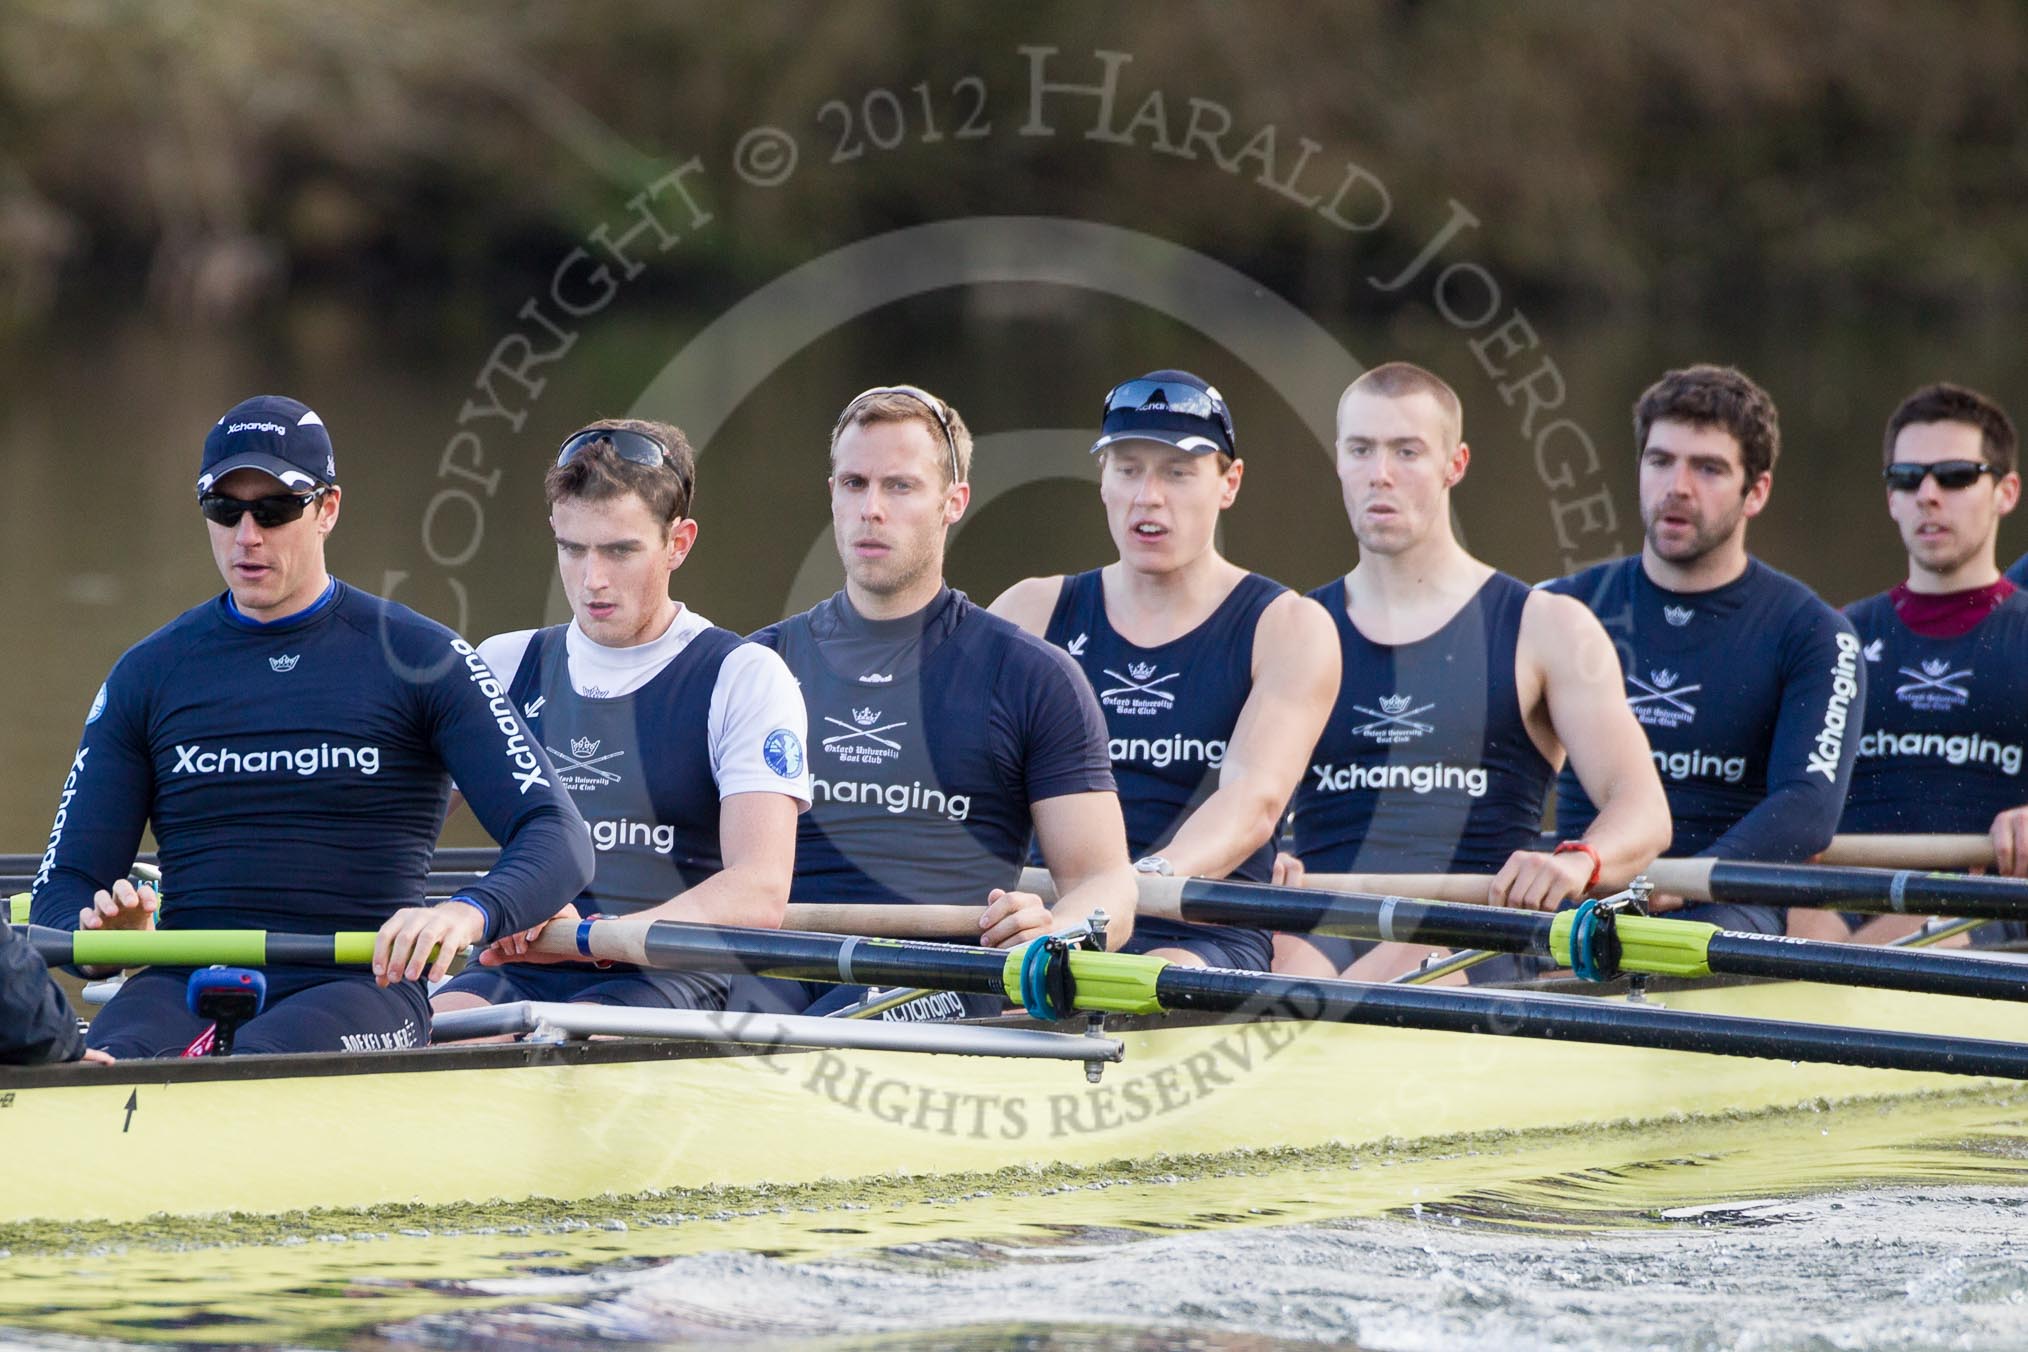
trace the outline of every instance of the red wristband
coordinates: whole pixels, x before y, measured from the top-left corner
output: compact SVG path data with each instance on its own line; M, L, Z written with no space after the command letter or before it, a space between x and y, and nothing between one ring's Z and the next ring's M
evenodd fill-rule
M1584 887L1587 892L1597 886L1602 874L1602 859L1597 849L1587 842L1566 840L1558 844L1552 853L1557 855L1580 852L1589 856L1592 862L1592 870Z

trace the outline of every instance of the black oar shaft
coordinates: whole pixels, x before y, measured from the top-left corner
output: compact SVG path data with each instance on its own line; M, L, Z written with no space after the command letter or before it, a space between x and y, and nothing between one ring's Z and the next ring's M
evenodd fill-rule
M1544 999L1470 990L1333 982L1172 966L1158 976L1156 990L1166 1008L1221 1013L1248 1012L1261 1017L1278 1010L1298 1019L1574 1041L1791 1061L1812 1061L1872 1068L2028 1079L2028 1046L1997 1041L1818 1025L1737 1016L1697 1014L1617 1001Z
M1213 925L1246 926L1449 947L1468 947L1547 955L1552 920L1543 913L1370 894L1275 887L1218 880L1192 879L1181 890L1181 916L1187 921Z
M1182 919L1210 924L1240 925L1536 955L1551 954L1552 917L1536 912L1362 894L1303 890L1222 881L1190 880L1180 892ZM1713 931L1704 954L1713 973L2028 1002L2028 967L1957 954L1799 940L1767 935ZM1683 923L1662 918L1621 921L1623 925L1663 926Z
M1868 913L1949 914L1990 919L2028 919L2028 880L1989 876L1923 873L1914 871L1722 862L1711 867L1710 889L1714 899L1741 904L1827 906Z
M641 943L646 964L662 968L714 972L737 970L755 976L849 984L925 986L971 993L1002 994L1005 952L951 944L859 939L790 931L726 930L664 922L649 924Z
M1620 1001L1310 979L1164 964L1150 970L1154 997L1162 1009L1577 1041L1791 1061L1806 1060L1865 1067L2028 1079L2028 1045L1688 1012ZM660 922L647 926L639 952L651 965L833 982L921 986L1004 996L1007 955L995 950L902 941L861 940L791 932L724 930Z
M1797 941L1780 936L1722 931L1711 937L1706 953L1712 972L1730 975L1807 981L2028 1002L2028 965L1932 950L1911 950L1880 946Z

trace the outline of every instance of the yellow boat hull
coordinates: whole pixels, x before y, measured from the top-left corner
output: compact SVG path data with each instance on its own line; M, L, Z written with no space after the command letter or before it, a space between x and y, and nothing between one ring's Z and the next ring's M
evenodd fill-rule
M1295 1023L1165 1024L1123 1032L1128 1056L1091 1086L1074 1063L859 1051L714 1056L614 1042L541 1049L518 1047L43 1069L0 1074L0 1157L8 1161L0 1224L405 1205L432 1207L584 1199L657 1190L955 1174L1276 1147L1300 1148L1727 1113L1965 1086L1962 1078L1485 1036ZM1773 982L1686 990L1659 997L1670 1008L2028 1041L2028 1008L1954 998Z

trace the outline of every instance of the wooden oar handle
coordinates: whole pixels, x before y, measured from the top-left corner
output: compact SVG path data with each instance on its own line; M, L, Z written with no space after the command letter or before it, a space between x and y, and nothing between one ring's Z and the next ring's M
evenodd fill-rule
M1680 859L1657 859L1645 871L1645 875L1659 893L1672 894L1690 901L1709 901L1713 899L1711 892L1711 875L1717 860L1709 858L1684 858Z
M955 939L976 941L980 933L979 921L986 908L949 905L790 903L783 924L783 929L820 933L906 939ZM586 935L594 960L645 964L644 940L648 922L619 917L596 920ZM530 947L545 955L585 961L577 945L578 922L551 925Z
M1425 900L1486 905L1491 875L1471 874L1343 874L1317 873L1305 875L1304 886L1315 889L1401 896ZM1710 901L1710 881L1713 859L1657 859L1644 873L1658 892L1671 893L1695 901Z
M1407 897L1422 900L1487 905L1492 874L1387 874L1305 873L1302 886L1310 889Z
M1135 911L1137 916L1181 920L1181 893L1189 878L1142 874L1137 876L1138 893ZM1048 869L1030 867L1022 870L1018 887L1040 897L1045 904L1052 906L1060 899Z
M1974 867L1991 866L1995 861L1991 838L1982 834L1884 834L1874 835L1842 834L1835 837L1816 862L1832 865L1897 869L1960 871Z

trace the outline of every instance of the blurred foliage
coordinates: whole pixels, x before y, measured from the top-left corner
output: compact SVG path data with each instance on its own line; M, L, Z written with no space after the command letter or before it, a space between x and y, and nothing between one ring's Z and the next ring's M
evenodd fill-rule
M2028 270L2023 8L1998 0L1942 4L1571 0L1515 7L1455 0L1332 5L788 3L403 3L393 0L11 0L0 13L0 324L33 326L67 295L144 288L161 306L227 315L286 286L329 286L379 301L525 294L526 279L665 169L695 154L722 168L742 130L765 121L799 130L807 157L797 183L673 264L679 286L737 285L817 249L900 225L974 212L1043 211L1132 225L1209 252L1319 306L1378 303L1360 282L1380 249L1408 258L1456 199L1485 222L1471 253L1542 302L1735 311L1784 295L1835 308L1899 304L1956 311L2016 306ZM1258 211L1239 213L1212 165L1092 143L1075 134L1087 107L1062 104L1051 139L1012 135L1027 108L1025 42L1060 48L1060 78L1091 78L1097 48L1130 52L1122 119L1148 90L1163 89L1179 128L1192 95L1227 106L1242 134L1275 123L1286 156L1307 136L1386 181L1399 210L1377 235L1354 240L1260 191ZM947 142L827 170L817 108L828 100L972 74L992 84L997 128L983 154Z

